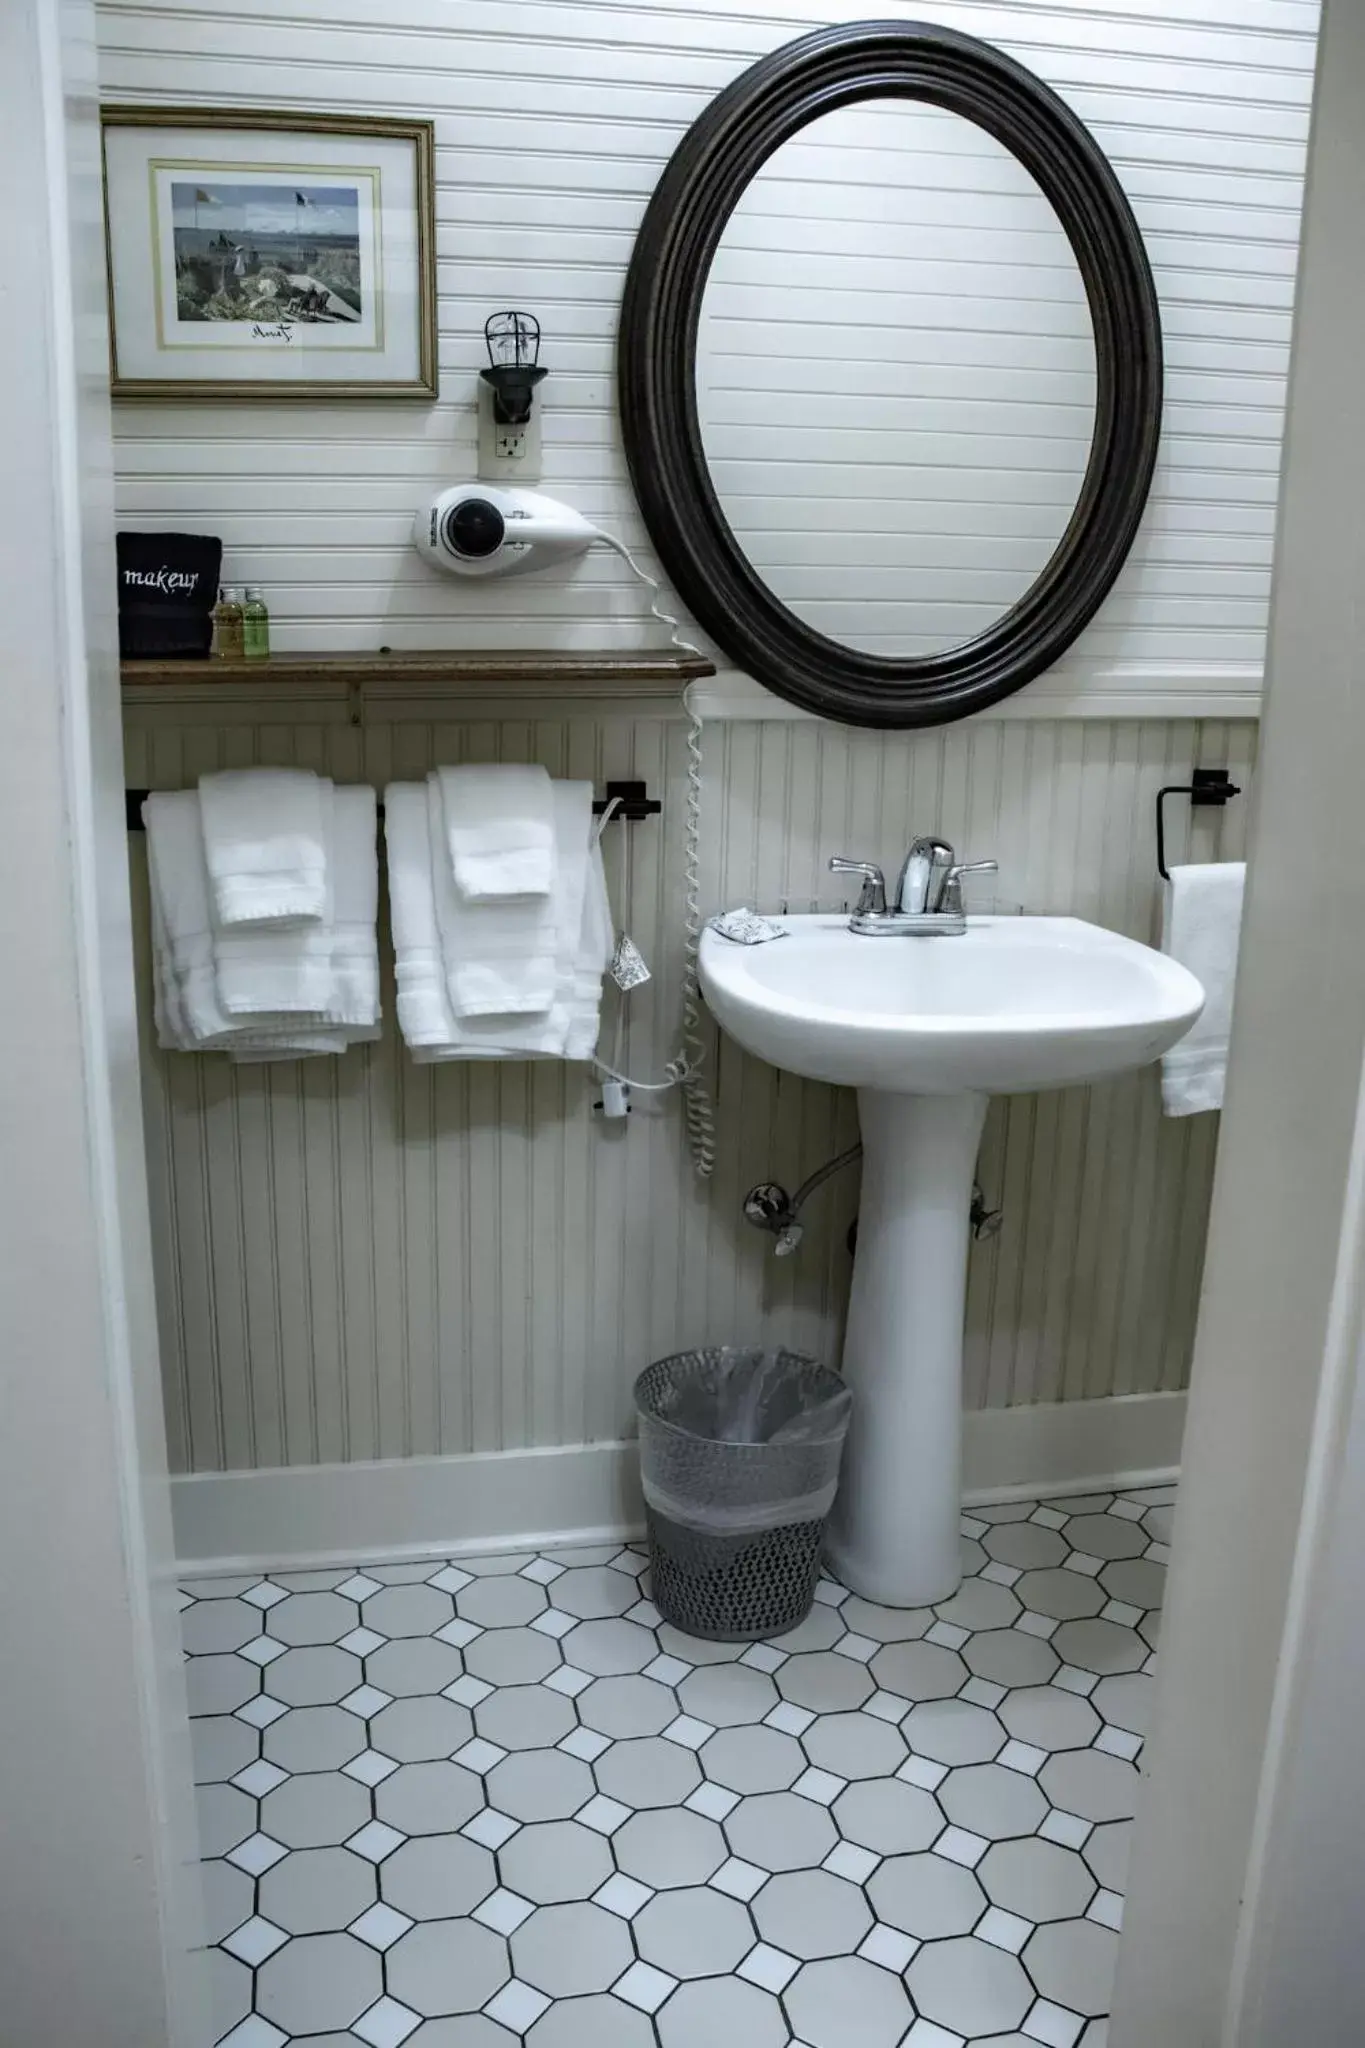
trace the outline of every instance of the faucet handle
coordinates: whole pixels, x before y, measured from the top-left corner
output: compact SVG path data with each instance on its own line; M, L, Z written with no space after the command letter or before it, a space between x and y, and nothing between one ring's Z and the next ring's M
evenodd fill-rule
M831 856L828 864L831 873L857 874L863 877L863 884L854 915L885 915L887 906L884 875L880 867L875 864L839 856Z
M964 912L962 886L962 878L967 875L982 873L998 873L998 862L992 859L971 862L955 863L945 876L936 908L946 915L961 916Z

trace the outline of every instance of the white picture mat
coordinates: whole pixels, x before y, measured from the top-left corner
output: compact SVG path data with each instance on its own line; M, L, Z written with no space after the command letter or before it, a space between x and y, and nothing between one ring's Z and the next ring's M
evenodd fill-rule
M408 381L421 375L421 291L416 144L407 138L244 129L109 126L104 133L117 378L121 380L307 382ZM290 340L250 333L246 322L185 322L176 315L170 189L173 184L256 184L303 188L324 180L355 187L360 199L362 320L353 327L295 323Z

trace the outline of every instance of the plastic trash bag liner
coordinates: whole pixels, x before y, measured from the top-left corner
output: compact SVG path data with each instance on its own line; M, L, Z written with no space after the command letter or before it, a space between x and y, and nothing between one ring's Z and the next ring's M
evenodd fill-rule
M643 1492L649 1508L685 1527L715 1535L757 1531L824 1517L833 1503L852 1404L852 1393L836 1373L807 1356L778 1349L716 1347L679 1354L656 1362L639 1375L635 1388L640 1436Z

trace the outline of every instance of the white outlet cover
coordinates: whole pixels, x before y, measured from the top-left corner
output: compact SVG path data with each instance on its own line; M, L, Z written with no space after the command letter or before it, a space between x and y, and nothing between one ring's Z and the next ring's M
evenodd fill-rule
M533 484L541 478L541 444L540 399L534 401L531 419L523 426L508 426L497 423L493 415L494 394L491 387L481 382L478 393L478 476L480 481L507 484Z

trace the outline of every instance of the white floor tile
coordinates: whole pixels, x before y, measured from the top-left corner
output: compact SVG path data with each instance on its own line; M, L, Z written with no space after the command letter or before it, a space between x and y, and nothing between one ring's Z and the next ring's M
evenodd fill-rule
M383 1902L377 1902L350 1924L348 1932L377 1950L385 1951L415 1923L408 1915L399 1912Z
M421 2016L392 1998L383 1997L359 2019L353 2022L353 2031L372 2048L398 2048L421 2023Z
M1080 1817L1058 1809L1050 1812L1039 1826L1038 1833L1044 1838L1070 1848L1079 1849L1091 1834L1091 1823Z
M1018 1954L1034 1930L1034 1923L992 1905L973 1931L976 1938L988 1942L1013 1954Z
M362 1574L355 1574L335 1589L345 1598L361 1603L372 1595L382 1590L382 1582L368 1578Z
M550 2008L551 2000L533 1986L514 1979L508 1982L487 2004L484 2009L490 2018L517 2034L523 2034Z
M369 1684L364 1684L343 1698L339 1704L358 1718L366 1719L370 1718L392 1702L393 1696Z
M858 1947L857 1954L899 1975L904 1971L921 1945L918 1940L896 1928L877 1922Z
M374 1786L393 1774L400 1767L394 1759L372 1749L368 1749L361 1752L341 1767L345 1774L366 1785Z
M743 1958L738 1967L738 1975L772 1993L780 1994L800 1967L798 1959L782 1951L760 1942Z
M593 1683L592 1675L569 1665L564 1665L551 1673L543 1682L547 1687L568 1697L575 1697Z
M589 1763L594 1762L611 1747L611 1738L585 1727L577 1727L560 1741L557 1747L566 1753Z
M223 1940L222 1946L253 1969L290 1939L285 1930L258 1916L252 1916Z
M660 2007L676 1987L678 1980L664 1972L644 1962L636 1961L612 1987L613 1995L643 2012L652 2014Z
M452 1566L446 1566L432 1576L426 1583L455 1595L473 1582L473 1575Z
M974 1868L990 1847L989 1840L975 1833L955 1826L948 1826L934 1843L934 1853L968 1868Z
M1044 2044L1044 2048L1075 2048L1085 2023L1081 2017L1040 1998L1023 2021L1022 2031L1028 2038Z
M485 2036L607 2041L762 2040L789 2009L795 2047L831 2048L820 1999L904 2048L964 2048L968 2012L1039 2048L1084 2048L1087 2020L1031 1990L1023 1957L1046 1947L1101 1963L1121 1922L1122 1820L1100 1826L1043 1796L1129 1805L1145 1679L1103 1680L1084 1666L1112 1652L1135 1673L1150 1661L1137 1599L1160 1596L1148 1506L1097 1499L983 1509L963 1524L987 1555L961 1597L935 1614L897 1615L822 1579L813 1613L783 1639L745 1645L698 1641L661 1622L640 1548L478 1558L472 1568L377 1565L185 1589L191 1692L201 1658L197 1756L219 1962L260 2006L232 2031L226 2048L286 2048L285 2011L292 2036L398 2048L430 2031ZM298 1706L278 1696L363 1655L375 1680ZM1138 1544L1140 1572L1107 1580L1097 1551L1124 1553ZM270 1692L270 1669L319 1624L335 1630L320 1647L301 1645ZM337 1846L313 1831L324 1808L354 1830Z
M656 1895L651 1888L617 1871L592 1896L593 1902L624 1919L630 1920Z
M731 1857L716 1871L709 1881L714 1888L743 1901L751 1899L767 1880L768 1873L738 1858Z
M511 1935L536 1909L532 1902L506 1889L500 1888L473 1909L472 1917L503 1935Z
M1102 1889L1089 1904L1086 1913L1086 1917L1115 1931L1121 1930L1123 1915L1123 1899L1117 1893Z
M739 1803L740 1795L720 1785L708 1781L697 1787L682 1803L687 1809L716 1821L723 1821Z
M492 1850L500 1849L513 1835L520 1831L521 1823L492 1809L485 1809L468 1821L460 1831L462 1835Z

